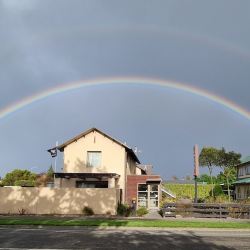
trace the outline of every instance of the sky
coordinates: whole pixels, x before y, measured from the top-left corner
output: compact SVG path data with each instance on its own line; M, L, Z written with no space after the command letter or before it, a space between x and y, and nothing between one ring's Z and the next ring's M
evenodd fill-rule
M133 148L136 146L139 150L138 156L142 163L153 164L155 173L160 174L165 180L175 176L181 178L193 174L193 145L198 144L200 149L205 146L221 147L238 152L245 156L250 155L250 119L224 106L206 98L181 90L153 84L138 84L138 78L177 82L203 90L227 99L250 111L249 85L250 73L250 2L246 0L233 1L229 0L194 1L188 0L138 1L48 0L0 0L0 112L24 99L48 90L81 81L85 82L109 78L118 79L135 78L134 82L118 84L114 83L83 87L75 90L66 91L41 99L0 118L0 177L16 168L27 169L38 173L47 171L50 165L54 162L46 150L55 145L56 141L61 143L92 127L96 127ZM57 172L62 166L62 155L58 155ZM203 168L202 173L208 172Z

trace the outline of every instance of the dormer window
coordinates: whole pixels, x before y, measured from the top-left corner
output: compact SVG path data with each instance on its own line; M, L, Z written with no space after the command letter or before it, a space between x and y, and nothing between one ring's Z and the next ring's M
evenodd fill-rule
M100 167L101 165L101 156L102 152L100 151L88 151L87 154L87 166L90 167Z

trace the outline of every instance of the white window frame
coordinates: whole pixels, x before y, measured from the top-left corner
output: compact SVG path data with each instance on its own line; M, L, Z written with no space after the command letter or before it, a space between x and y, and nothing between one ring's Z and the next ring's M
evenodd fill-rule
M97 167L101 167L102 159L102 151L87 151L87 167L95 168ZM91 162L89 161L91 161L90 156L91 153L96 154L100 154L100 158L98 164L96 165Z
M139 196L138 195L140 193L144 193L142 192L146 193L147 192L147 204L146 208L148 209L152 208L150 206L150 186L153 184L141 183L137 183L137 210L139 208L138 205L139 204L138 200ZM142 185L140 184L147 185L147 191L140 191L138 189L139 185ZM157 206L159 209L160 201L159 187L160 185L158 184L154 184L158 186L158 198L157 196L158 200L158 206ZM151 192L155 192L157 191L153 191Z

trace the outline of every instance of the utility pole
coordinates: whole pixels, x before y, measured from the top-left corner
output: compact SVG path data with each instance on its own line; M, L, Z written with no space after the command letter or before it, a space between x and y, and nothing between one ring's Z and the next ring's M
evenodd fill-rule
M193 149L194 153L194 173L195 189L195 194L194 203L197 203L198 201L198 193L197 178L199 174L199 154L198 145L196 144Z

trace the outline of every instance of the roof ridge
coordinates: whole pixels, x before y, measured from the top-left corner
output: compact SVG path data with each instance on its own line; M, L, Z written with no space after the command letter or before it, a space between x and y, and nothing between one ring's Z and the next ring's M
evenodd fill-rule
M56 148L62 152L66 146L90 133L94 131L96 131L113 141L127 149L132 155L134 158L136 162L140 163L139 159L138 158L132 148L129 147L120 141L111 136L106 133L95 127L93 127L89 129L72 138L61 144L56 147Z

